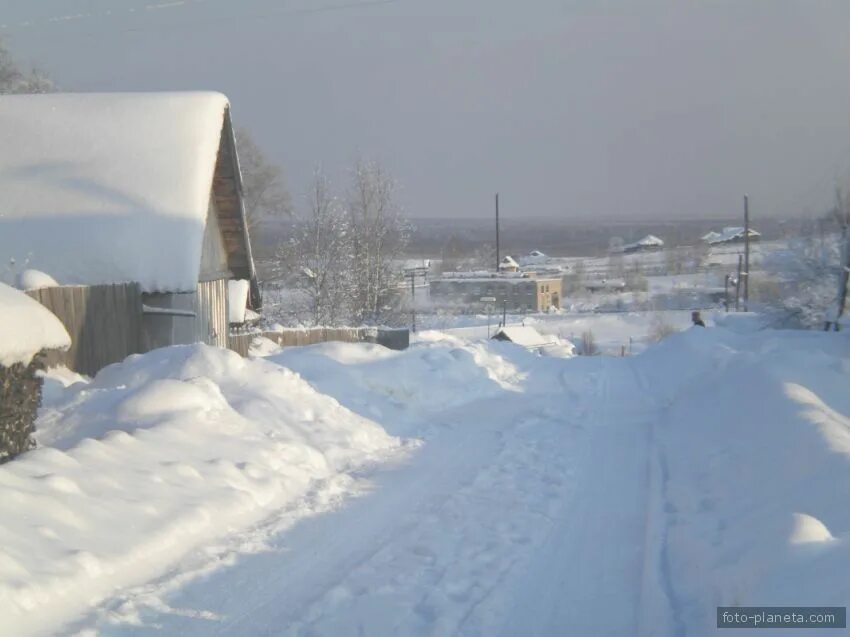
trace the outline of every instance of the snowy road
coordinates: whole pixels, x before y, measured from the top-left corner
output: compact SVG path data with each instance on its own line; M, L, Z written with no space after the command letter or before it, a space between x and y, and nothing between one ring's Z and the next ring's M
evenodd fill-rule
M636 634L644 592L652 406L634 402L643 393L629 360L599 359L536 361L512 388L434 413L416 427L423 432L424 443L396 467L378 469L357 479L368 492L323 515L308 517L289 528L285 517L240 538L235 545L264 545L264 551L239 556L232 565L187 579L185 571L129 592L103 606L77 627L95 627L105 635L149 634L221 635L552 635L569 628L577 634ZM312 497L334 499L321 491L334 485L323 485Z

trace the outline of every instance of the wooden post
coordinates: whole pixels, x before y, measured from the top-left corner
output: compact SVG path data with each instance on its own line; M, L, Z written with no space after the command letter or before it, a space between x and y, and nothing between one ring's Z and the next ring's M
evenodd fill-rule
M730 311L729 310L729 283L730 275L726 273L724 283L724 307L726 312Z

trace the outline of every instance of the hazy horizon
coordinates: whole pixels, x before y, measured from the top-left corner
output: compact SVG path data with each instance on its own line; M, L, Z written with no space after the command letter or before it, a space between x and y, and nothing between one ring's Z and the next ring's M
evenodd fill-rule
M733 218L740 213L743 193L750 194L754 216L790 216L820 212L831 204L835 184L850 185L850 4L845 1L725 0L700 5L672 0L516 3L478 0L404 0L359 3L196 0L157 3L153 0L47 0L37 3L0 0L0 37L20 61L45 69L65 91L216 89L229 95L237 123L249 129L268 155L283 166L296 202L317 162L339 179L357 155L378 158L401 183L401 198L408 215L415 218L485 217L492 214L494 192L499 191L506 218L623 219Z

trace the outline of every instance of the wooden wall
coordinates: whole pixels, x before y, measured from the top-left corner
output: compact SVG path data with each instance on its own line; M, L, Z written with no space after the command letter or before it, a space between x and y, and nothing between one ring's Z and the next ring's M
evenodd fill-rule
M134 283L129 284L86 286L69 286L39 289L26 293L52 311L63 323L71 336L72 344L68 352L52 352L47 356L46 365L62 364L80 373L92 375L108 364L121 361L129 355L141 351L140 341L142 313L140 287Z

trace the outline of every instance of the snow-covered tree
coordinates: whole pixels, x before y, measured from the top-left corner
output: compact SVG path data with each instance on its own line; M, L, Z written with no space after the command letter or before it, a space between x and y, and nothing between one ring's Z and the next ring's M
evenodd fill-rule
M243 184L243 193L249 232L256 232L262 223L288 216L292 213L291 198L286 188L282 168L270 161L246 129L240 128L235 131Z
M329 181L323 172L316 169L307 199L307 210L305 215L299 219L292 238L280 247L277 255L285 263L290 274L290 284L305 301L307 318L313 325L337 325L345 321L350 302L351 280L352 237L349 226L349 218L341 202L333 195Z
M774 315L774 324L792 327L820 327L834 313L838 296L837 291L841 267L841 231L826 218L804 228L801 236L789 241L787 249L766 255L765 268L781 285L782 296L769 305L768 311Z
M348 215L352 238L352 266L351 311L353 320L359 323L381 323L395 313L394 300L402 283L397 265L407 244L409 236L409 227L402 215L396 196L396 183L377 162L358 160L354 168L348 196Z
M0 40L0 94L27 94L52 92L55 88L53 83L46 74L37 69L23 70Z

